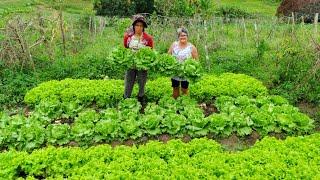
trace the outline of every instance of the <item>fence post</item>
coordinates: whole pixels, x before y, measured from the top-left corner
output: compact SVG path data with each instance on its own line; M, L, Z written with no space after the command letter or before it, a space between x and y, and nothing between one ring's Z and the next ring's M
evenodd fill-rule
M295 21L294 11L293 13L292 11L292 33L294 31Z
M244 31L244 39L246 43L247 41L247 32L246 23L244 18L242 18L243 27Z
M206 63L208 67L209 72L211 69L211 63L209 57L208 49L207 44L208 38L206 38L205 45L205 53ZM206 21L205 19L204 24L205 34L208 34L208 30Z
M317 38L318 28L318 19L319 13L317 13L315 14L314 23L314 32L315 40Z
M258 27L256 21L254 23L254 27L256 39L256 47L260 46L259 45L259 38Z
M63 54L65 58L66 56L66 41L64 29L64 24L63 19L62 10L60 10L59 15L59 20L61 21L59 21L62 38L63 48Z

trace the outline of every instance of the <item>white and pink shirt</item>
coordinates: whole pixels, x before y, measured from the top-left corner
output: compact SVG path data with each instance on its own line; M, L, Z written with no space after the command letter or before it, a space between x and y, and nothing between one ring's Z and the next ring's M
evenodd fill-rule
M179 42L174 42L172 51L172 55L181 63L185 61L186 59L191 58L192 58L192 53L193 45L190 43L189 42L185 48L180 48L179 46Z

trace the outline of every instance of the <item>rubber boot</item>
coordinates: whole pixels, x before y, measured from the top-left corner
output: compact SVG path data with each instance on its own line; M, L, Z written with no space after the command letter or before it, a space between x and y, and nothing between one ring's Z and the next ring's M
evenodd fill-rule
M188 95L188 89L181 88L183 96L184 95Z
M145 106L147 102L146 97L146 96L139 97L138 95L138 100L142 106Z
M175 100L176 99L179 97L180 93L180 89L178 88L173 88L173 94L172 96Z

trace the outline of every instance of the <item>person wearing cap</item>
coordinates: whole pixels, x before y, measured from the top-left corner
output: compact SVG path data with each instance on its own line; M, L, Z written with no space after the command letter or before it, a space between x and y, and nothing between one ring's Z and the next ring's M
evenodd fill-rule
M135 15L133 18L132 28L130 28L126 31L124 35L124 39L123 43L126 48L130 48L133 51L137 51L142 48L151 47L149 48L154 48L153 39L153 37L146 33L145 30L148 26L145 19L142 15ZM148 72L146 70L142 70L132 69L133 68L126 70L125 79L125 85L124 98L130 98L134 85L135 81L137 80L139 87L138 98L139 102L144 103L145 99L145 85L147 80L147 76Z
M177 31L178 41L173 42L170 48L169 47L168 53L172 55L176 58L178 62L183 63L186 59L191 58L196 60L199 58L197 49L194 45L189 42L188 41L188 36L189 34L187 29L183 27L177 29ZM171 78L171 79L173 91L173 95L172 96L176 99L180 94L180 87L181 85L181 90L184 95L188 95L188 89L189 83L187 80L180 77L175 76Z

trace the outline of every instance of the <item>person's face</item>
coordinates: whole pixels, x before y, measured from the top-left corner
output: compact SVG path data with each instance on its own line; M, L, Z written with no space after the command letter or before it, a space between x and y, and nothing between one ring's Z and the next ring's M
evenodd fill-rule
M179 34L179 41L182 43L186 43L188 41L188 37L186 33L182 32Z
M134 25L135 33L141 34L143 31L144 26L142 22L138 22Z

